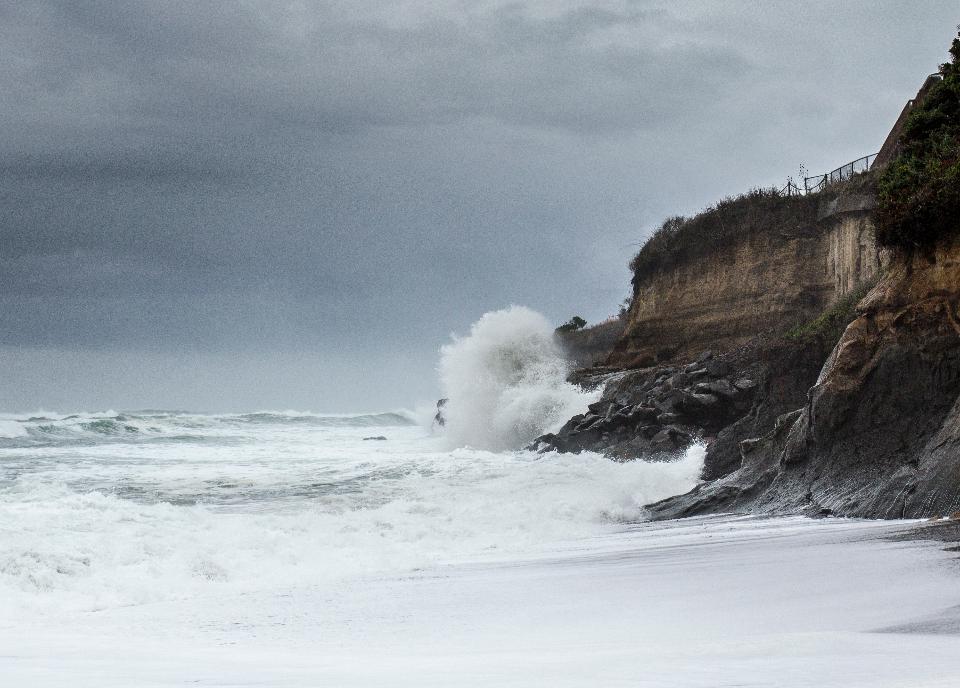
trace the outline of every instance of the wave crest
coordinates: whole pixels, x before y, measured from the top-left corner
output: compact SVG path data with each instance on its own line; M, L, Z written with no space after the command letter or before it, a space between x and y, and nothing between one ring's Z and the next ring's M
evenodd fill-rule
M442 347L439 369L441 386L448 401L444 409L446 435L455 446L470 446L494 451L518 448L564 422L597 398L597 393L587 393L566 381L570 369L555 338L553 327L544 316L526 307L512 306L506 309L487 313L471 326L470 334Z

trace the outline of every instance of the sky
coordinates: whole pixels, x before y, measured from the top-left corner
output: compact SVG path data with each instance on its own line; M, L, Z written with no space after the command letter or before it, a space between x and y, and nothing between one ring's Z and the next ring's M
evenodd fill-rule
M210 411L289 409L341 412L409 407L436 398L438 348L488 311L522 303L560 324L576 313L593 322L614 314L629 291L628 260L665 216L693 213L727 195L784 182L804 166L812 175L876 151L906 101L946 57L960 14L956 1L868 2L446 1L216 2L56 1L0 2L0 312L0 411L165 408Z

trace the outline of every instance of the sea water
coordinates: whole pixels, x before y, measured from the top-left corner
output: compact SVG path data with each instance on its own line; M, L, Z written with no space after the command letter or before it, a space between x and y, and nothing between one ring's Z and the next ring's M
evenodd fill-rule
M0 686L166 686L179 685L360 686L856 686L954 686L960 676L960 589L950 554L937 545L889 541L888 536L912 524L854 521L725 517L646 524L643 505L695 487L705 451L697 444L668 462L614 462L595 454L540 454L521 448L591 402L598 395L566 384L566 368L546 320L529 310L516 308L489 315L445 348L439 368L447 415L443 428L431 422L432 413L400 411L338 415L290 411L220 414L149 410L15 414L0 416Z

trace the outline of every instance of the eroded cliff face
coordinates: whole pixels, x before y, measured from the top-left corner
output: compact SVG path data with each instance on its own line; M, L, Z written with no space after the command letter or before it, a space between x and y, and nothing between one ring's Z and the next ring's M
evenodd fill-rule
M744 344L759 333L781 333L818 315L834 301L877 277L885 259L874 240L871 218L872 200L869 196L835 198L825 202L816 214L799 215L791 222L743 232L740 239L703 258L686 261L651 274L635 283L634 296L625 331L608 359L608 364L629 367L642 367L664 362L691 359L704 350L728 351Z
M895 260L877 285L859 305L859 316L849 325L827 361L803 408L782 416L767 436L740 441L741 469L694 492L653 506L654 516L667 517L724 511L825 513L861 517L926 517L960 512L960 241L927 255Z
M868 212L856 211L833 215L830 227L823 236L823 240L826 245L826 275L831 284L831 290L828 297L831 301L855 291L860 285L875 281L888 260L887 254L878 248L874 236L874 226Z

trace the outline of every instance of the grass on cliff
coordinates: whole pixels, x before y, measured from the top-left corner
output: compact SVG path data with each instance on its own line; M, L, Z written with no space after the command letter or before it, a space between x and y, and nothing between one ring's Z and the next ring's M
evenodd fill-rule
M808 322L793 328L786 333L786 338L795 341L804 343L819 342L832 347L839 340L847 326L857 317L856 306L876 284L876 279L861 284L851 292L839 299L816 318Z
M877 239L881 245L908 253L932 247L943 240L960 235L960 30L950 49L952 61L940 66L942 80L931 88L923 102L917 106L907 119L900 142L900 154L883 172L878 182Z
M635 293L639 284L652 275L693 259L701 258L716 252L720 248L731 245L733 239L767 231L789 236L815 224L818 200L816 195L788 196L773 188L763 189L758 188L741 195L724 199L693 217L670 217L652 234L629 264L633 276L632 281Z

